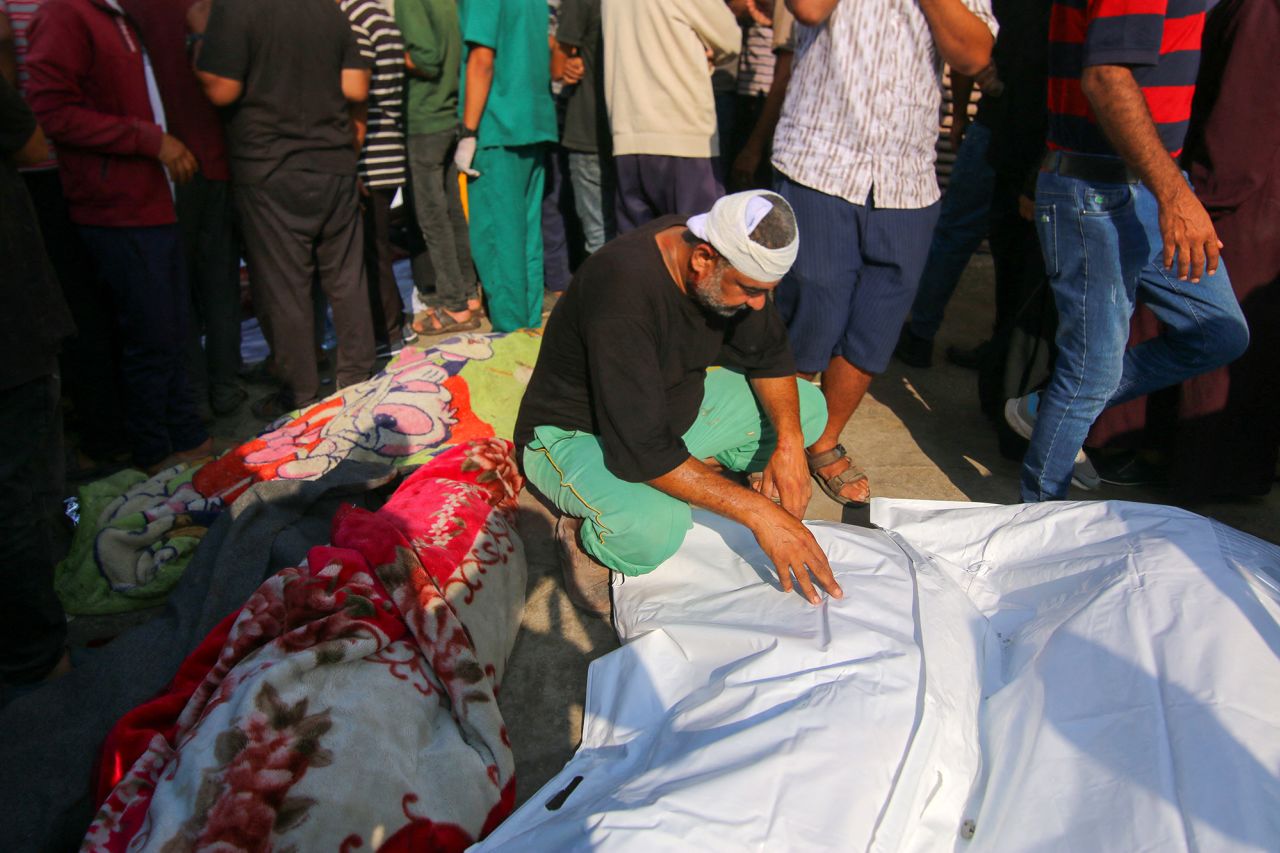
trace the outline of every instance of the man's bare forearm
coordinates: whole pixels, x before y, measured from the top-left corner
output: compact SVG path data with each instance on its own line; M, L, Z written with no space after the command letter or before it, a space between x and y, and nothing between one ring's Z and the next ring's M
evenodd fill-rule
M779 447L802 449L804 444L799 411L799 396L795 377L782 377L780 378L759 378L750 380L753 391L775 431Z
M647 482L653 487L664 493L697 507L705 509L732 520L754 530L756 520L776 509L772 502L754 490L737 484L713 471L703 462L691 457L670 472Z
M1162 143L1142 92L1130 70L1123 66L1102 65L1087 67L1083 72L1081 85L1106 136L1124 161L1158 199L1168 199L1185 185L1176 164Z
M759 117L747 142L747 146L755 146L762 151L766 142L772 138L780 118L781 110L785 100L787 86L791 75L793 52L789 50L778 51L776 57L773 78Z
M966 76L974 76L990 63L994 38L988 26L959 0L919 0L920 7L925 16L941 57L955 70Z
M811 26L815 26L825 22L832 13L839 0L786 0L786 5L799 23Z
M974 78L953 69L951 75L952 107L953 121L959 120L968 122L968 107L971 101L974 84Z
M471 130L477 130L484 113L492 84L494 72L494 49L479 45L472 45L465 69L466 81L466 90L463 114L463 126Z

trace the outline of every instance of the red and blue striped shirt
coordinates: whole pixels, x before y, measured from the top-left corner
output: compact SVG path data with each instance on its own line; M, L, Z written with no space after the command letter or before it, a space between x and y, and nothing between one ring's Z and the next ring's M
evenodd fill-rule
M1207 0L1054 0L1050 32L1048 103L1049 115L1049 148L1091 154L1116 156L1115 148L1108 142L1080 85L1083 68L1099 65L1120 65L1129 67L1142 91L1163 145L1174 157L1180 152L1187 129L1198 68Z

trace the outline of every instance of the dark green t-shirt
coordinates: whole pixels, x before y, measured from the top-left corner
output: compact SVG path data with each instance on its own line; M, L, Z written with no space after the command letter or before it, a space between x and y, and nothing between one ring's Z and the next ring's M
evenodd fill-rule
M395 13L410 60L422 76L407 73L407 133L412 134L436 133L456 127L458 121L462 44L459 18L456 0L397 0Z
M471 45L487 46L495 51L493 82L478 131L478 147L509 147L556 141L558 136L554 106L550 91L550 55L548 39L549 12L545 0L462 0L460 7L463 40L466 45L463 61L464 68ZM465 78L462 97L465 104Z

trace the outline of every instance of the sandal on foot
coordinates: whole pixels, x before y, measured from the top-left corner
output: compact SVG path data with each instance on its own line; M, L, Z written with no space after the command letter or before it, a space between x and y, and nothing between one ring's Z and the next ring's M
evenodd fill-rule
M809 471L821 489L827 496L841 505L859 508L868 506L870 501L855 501L839 494L846 485L868 480L866 474L853 463L842 444L837 444L833 449L815 454L807 454ZM835 475L824 478L818 471L842 458L849 459L849 467Z
M438 313L434 310L428 309L423 316L415 320L412 326L413 330L425 337L437 337L469 331L473 331L481 327L480 321L477 317L473 316L464 321L455 320L445 312Z

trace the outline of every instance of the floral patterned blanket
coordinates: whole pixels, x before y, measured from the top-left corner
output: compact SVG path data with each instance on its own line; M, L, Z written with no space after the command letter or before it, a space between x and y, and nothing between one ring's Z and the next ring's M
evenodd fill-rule
M526 565L512 517L521 483L507 441L489 438L454 447L413 473L377 513L348 506L333 519L331 545L312 548L303 564L271 576L239 611L225 619L186 660L164 694L129 713L115 726L102 751L98 782L99 810L84 842L85 850L462 850L496 826L513 808L515 790L511 749L495 696L519 626L525 593Z
M407 348L373 379L344 389L307 408L280 419L261 434L201 467L176 466L151 477L130 469L80 489L81 520L68 555L57 570L56 585L67 612L78 615L122 612L160 604L179 577L214 518L254 483L278 478L308 480L319 478L347 460L414 466L463 441L492 436L511 438L518 405L542 340L535 332L506 334L469 334L447 339L426 350Z

